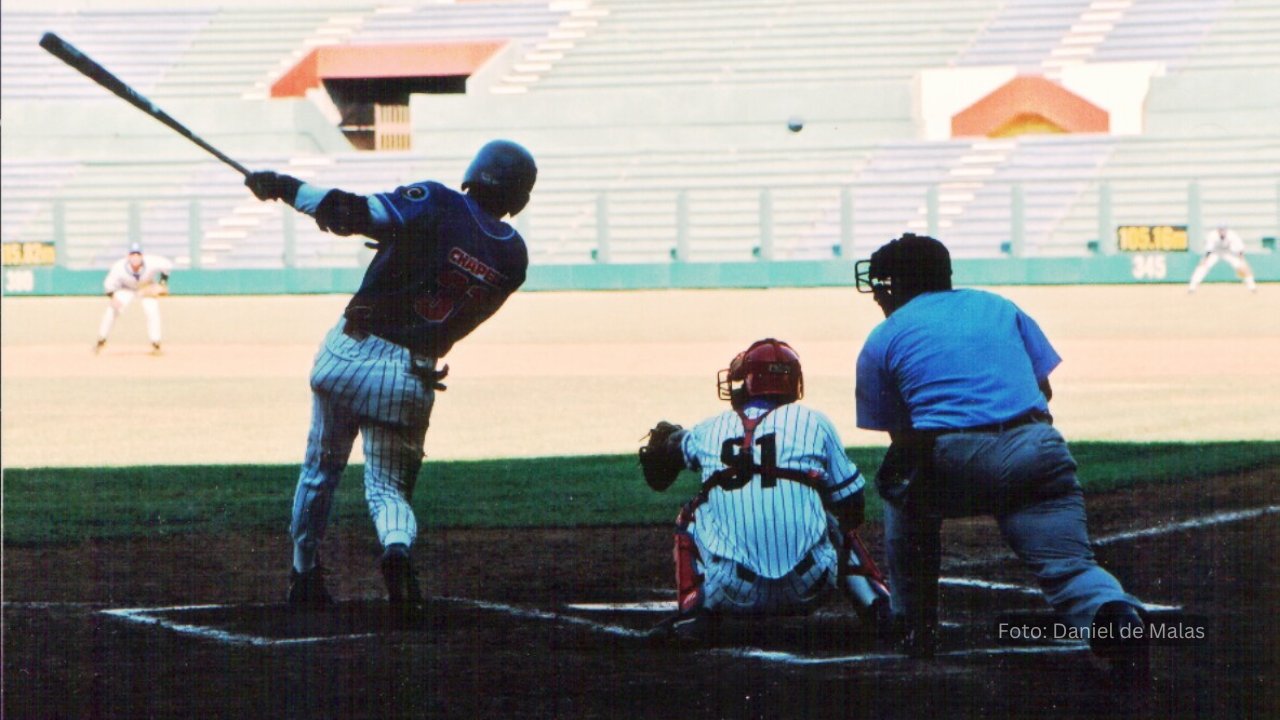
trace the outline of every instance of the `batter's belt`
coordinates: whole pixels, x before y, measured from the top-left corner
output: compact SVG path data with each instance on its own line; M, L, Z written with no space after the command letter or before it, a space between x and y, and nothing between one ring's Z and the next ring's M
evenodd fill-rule
M342 328L342 332L352 339L358 342L372 336L390 344L403 348L410 353L410 372L419 378L431 388L441 391L447 390L447 386L442 382L448 374L449 369L447 364L436 370L437 358L404 346L368 330L359 313L354 313L349 309L344 315L345 321ZM358 308L365 310L369 308Z

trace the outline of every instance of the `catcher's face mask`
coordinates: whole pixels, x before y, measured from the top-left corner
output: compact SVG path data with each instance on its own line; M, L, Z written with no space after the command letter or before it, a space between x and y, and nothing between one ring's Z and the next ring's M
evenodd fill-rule
M740 352L733 359L728 368L719 370L717 374L717 383L718 399L723 400L733 400L736 392L740 392L742 382L746 379L743 370L743 363L746 352Z

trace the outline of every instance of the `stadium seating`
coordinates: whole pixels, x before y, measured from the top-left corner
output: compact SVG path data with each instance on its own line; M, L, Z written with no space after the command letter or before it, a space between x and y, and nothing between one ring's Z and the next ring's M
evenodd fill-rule
M2 9L0 96L7 115L59 120L105 95L103 90L53 61L34 44L42 31L54 29L159 102L189 103L212 116L270 104L269 85L311 48L323 45L507 39L517 47L497 70L447 102L462 117L494 117L469 132L435 139L419 125L420 149L400 152L297 151L280 128L239 160L296 174L319 184L370 193L428 177L455 184L477 139L497 128L539 136L540 179L534 200L516 224L530 236L532 262L549 265L821 259L864 253L904 230L937 231L960 257L1085 256L1099 236L1100 213L1114 224L1185 223L1192 203L1205 223L1229 222L1254 246L1275 231L1280 140L1262 127L1215 125L1189 105L1215 103L1280 67L1280 9L1270 0L873 0L869 2L741 0L492 0L484 2L411 2L398 6L335 2L258 7L243 3L151 10L97 4L80 12ZM355 267L370 256L360 243L327 235L277 205L256 203L223 165L199 155L81 153L75 145L27 152L19 139L5 138L3 241L58 239L68 268L104 268L132 238L187 265L212 268ZM1005 66L1052 76L1073 63L1159 62L1149 98L1151 132L1143 135L1031 135L998 139L920 140L909 101L876 104L887 88L907 99L918 72L931 68ZM621 112L593 114L592 125L549 131L547 112L523 114L505 95L518 94L549 107L589 108L596 97L631 97L652 116L668 110L650 98L697 98L700 92L742 109L774 104L795 86L865 111L822 118L829 134L763 133L759 112L735 120L725 108L672 106L655 139L638 143Z

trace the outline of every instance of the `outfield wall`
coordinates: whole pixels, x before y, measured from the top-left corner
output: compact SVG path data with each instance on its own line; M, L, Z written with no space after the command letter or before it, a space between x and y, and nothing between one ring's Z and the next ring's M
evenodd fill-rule
M761 261L738 263L600 264L532 266L524 289L534 291L842 287L854 284L854 264L846 260L822 261ZM1004 285L1137 284L1187 283L1200 255L1192 253L1137 253L1064 258L955 259L955 284L977 286ZM172 293L180 295L257 295L350 293L358 287L364 271L362 267L316 268L219 270L177 269L171 282ZM76 270L58 267L5 267L4 294L14 296L61 296L100 295L104 270ZM1280 252L1254 253L1247 258L1259 282L1280 282ZM1236 282L1231 268L1224 263L1217 263L1205 282Z

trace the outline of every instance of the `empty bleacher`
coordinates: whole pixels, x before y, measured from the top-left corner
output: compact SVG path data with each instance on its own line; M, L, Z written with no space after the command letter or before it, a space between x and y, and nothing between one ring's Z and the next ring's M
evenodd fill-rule
M105 91L55 61L34 44L44 30L55 30L155 99L205 100L213 114L267 101L270 83L309 49L323 45L509 39L521 45L509 74L491 76L462 100L497 116L512 133L539 132L540 177L533 201L515 224L528 236L534 264L711 262L834 258L845 252L862 255L905 230L936 231L960 257L998 257L1011 251L1045 257L1086 255L1100 234L1100 214L1115 224L1185 223L1192 203L1205 223L1229 222L1253 245L1275 232L1280 139L1264 129L1217 133L1199 120L1169 123L1150 136L1054 135L924 141L912 137L908 87L925 68L998 65L1043 73L1063 62L1156 61L1177 72L1239 80L1263 66L1279 67L1280 8L1267 0L992 0L922 1L758 0L496 0L481 2L256 7L247 5L65 12L4 9L1 95L7 112L74 112L81 100L103 100ZM359 241L327 235L280 205L255 202L228 168L201 155L79 159L72 148L62 157L3 157L4 241L59 239L61 261L73 268L105 268L133 238L185 265L210 268L355 267L370 255ZM781 117L738 119L723 108L700 108L637 134L630 131L650 118L598 112L588 125L548 131L552 117L507 111L501 92L521 92L529 100L588 109L597 94L692 98L713 88L716 98L749 109L787 95L790 85L805 85L861 109L883 98L859 94L872 87L896 95L865 118L850 111L846 129L824 135L781 133ZM447 135L412 153L296 152L291 145L237 157L248 166L275 168L320 184L371 193L429 177L456 186L475 146L470 136ZM1161 108L1179 110L1187 91L1181 87ZM821 120L831 128L846 122L837 114ZM882 128L902 129L888 141Z
M54 31L152 99L238 97L266 99L272 82L313 48L338 44L415 43L457 40L507 40L524 45L548 38L569 12L564 4L539 0L522 0L393 6L353 3L349 6L191 6L157 10L3 11L1 98L7 99L69 99L102 97L103 89L63 67L36 44L43 32Z
M943 4L930 2L840 2L836 0L802 0L780 3L769 0L715 0L693 3L676 0L596 0L576 37L551 39L538 50L545 67L519 78L531 90L547 89L662 86L700 84L777 84L871 80L907 80L919 69L946 64L972 37L1001 4L987 0L960 0Z

